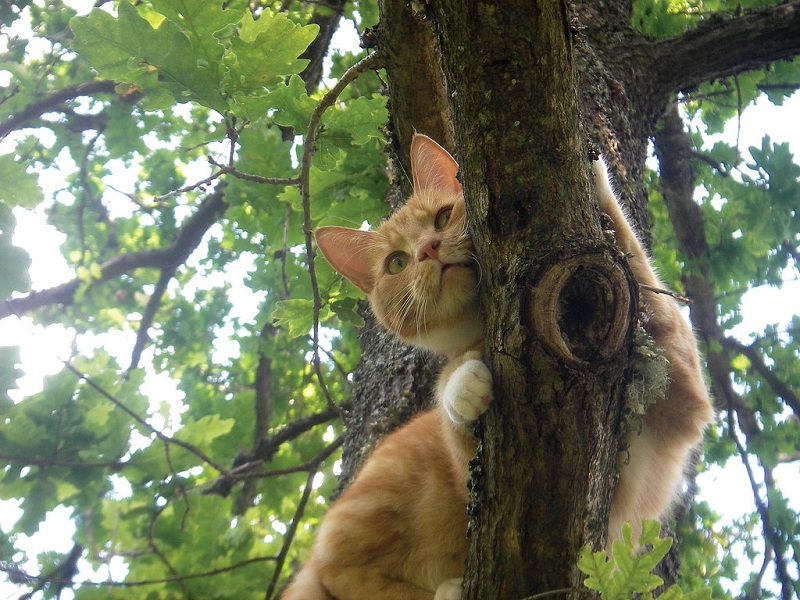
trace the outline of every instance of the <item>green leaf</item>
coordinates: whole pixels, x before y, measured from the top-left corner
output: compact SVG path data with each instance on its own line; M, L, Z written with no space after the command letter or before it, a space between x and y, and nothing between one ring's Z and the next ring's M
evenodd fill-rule
M672 544L672 538L659 538L660 524L655 521L644 521L638 543L634 543L632 526L628 523L622 525L622 539L615 539L612 544L612 554L610 558L602 551L592 553L588 546L581 550L578 567L584 573L588 575L584 586L598 591L604 600L627 600L635 595L648 593L663 583L662 579L651 572L668 551ZM648 545L651 549L645 550Z
M292 128L299 133L304 132L309 125L310 117L318 103L307 95L304 82L298 75L292 75L286 85L278 85L269 92L268 100L269 106L276 110L272 118L276 124Z
M614 563L608 560L606 553L603 551L592 552L590 546L585 546L581 550L578 567L581 571L589 576L583 583L587 588L601 591L610 588L610 583L611 575L614 569Z
M35 478L21 505L23 513L15 525L15 529L26 535L33 535L38 529L40 524L44 519L48 511L53 509L57 503L57 484L47 475L42 475Z
M286 328L290 337L297 337L308 334L313 326L313 308L314 304L312 300L301 298L297 298L279 302L276 306L272 314L272 318L277 326Z
M348 297L334 302L330 305L332 311L342 322L347 323L361 329L364 326L365 322L362 316L357 312L358 304L357 300Z
M38 205L43 199L43 195L38 183L38 174L27 172L27 167L23 164L16 161L12 154L0 155L0 202L5 202L9 206L20 206L26 208L32 208ZM0 222L0 229L4 224Z
M217 438L230 432L234 424L233 419L221 419L219 415L214 414L205 416L195 421L188 421L174 437L202 449L206 447Z
M88 411L85 416L86 422L97 427L102 427L106 425L112 412L115 410L115 406L111 402L97 403L93 408Z
M30 256L27 251L14 245L12 240L16 221L10 208L4 203L0 201L0 298L7 297L14 291L24 292L28 291L31 282L28 270L31 264Z
M365 144L371 139L384 137L382 130L388 119L388 113L386 107L386 98L379 95L370 98L363 96L347 103L343 109L332 111L326 117L326 125L323 137L335 140L336 145L353 145L360 146Z
M168 92L176 102L196 101L223 114L228 106L219 91L219 72L211 65L205 66L198 63L198 55L189 38L175 23L166 18L156 29L140 15L135 7L126 0L122 0L119 5L117 18L100 9L95 9L86 17L75 17L69 22L74 34L73 49L86 58L100 76L132 84L146 91Z
M640 551L632 538L632 528L629 523L625 523L622 528L623 540L615 540L612 544L612 555L619 571L619 575L622 579L617 584L632 592L647 592L662 584L663 580L650 572L666 554L672 544L672 538L657 539L661 524L654 521L644 521L639 544L653 544L652 549L646 552Z
M282 82L285 76L300 73L308 63L307 59L297 59L315 38L319 28L315 25L301 26L290 21L285 13L273 14L265 9L258 20L254 20L249 10L245 13L238 36L231 38L231 51L223 58L227 73L222 81L226 93L233 97L234 102L242 106L246 98L248 102L247 108L253 119L269 107L267 89Z
M663 592L658 596L659 600L710 600L712 597L712 592L710 588L705 588L699 589L686 593L677 585L673 585Z
M223 2L219 0L153 0L152 4L154 9L177 25L192 43L199 67L218 67L225 49L219 38L223 38L228 35L232 25L241 20L242 13L229 9L223 10Z

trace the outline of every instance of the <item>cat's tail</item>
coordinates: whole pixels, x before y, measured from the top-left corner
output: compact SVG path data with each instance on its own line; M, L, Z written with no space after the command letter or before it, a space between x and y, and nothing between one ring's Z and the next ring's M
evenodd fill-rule
M297 573L290 584L284 591L279 600L334 600L326 590L316 572L307 565Z

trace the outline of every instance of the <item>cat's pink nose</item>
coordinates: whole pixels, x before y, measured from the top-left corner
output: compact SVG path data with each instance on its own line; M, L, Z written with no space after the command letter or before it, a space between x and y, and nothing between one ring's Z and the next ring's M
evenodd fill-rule
M417 251L417 260L421 261L429 258L439 261L438 247L440 246L440 240L435 238L429 238L422 241Z

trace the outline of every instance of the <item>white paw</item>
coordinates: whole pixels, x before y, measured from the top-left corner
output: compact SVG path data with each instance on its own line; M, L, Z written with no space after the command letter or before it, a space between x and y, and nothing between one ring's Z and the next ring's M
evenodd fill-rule
M474 421L485 412L492 398L492 376L486 364L480 360L474 359L465 362L456 369L450 376L442 393L442 403L445 410L452 421L459 425Z
M443 581L438 587L435 594L434 600L461 600L462 595L461 591L462 589L462 578L454 578Z

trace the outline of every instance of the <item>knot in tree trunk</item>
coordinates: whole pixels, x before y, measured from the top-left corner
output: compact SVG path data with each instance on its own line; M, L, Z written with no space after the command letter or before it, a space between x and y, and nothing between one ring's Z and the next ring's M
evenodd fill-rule
M598 251L560 257L539 273L531 288L530 313L533 329L539 339L554 354L573 366L584 368L597 363L604 363L625 347L635 313L635 283L628 269L624 269L608 252Z

